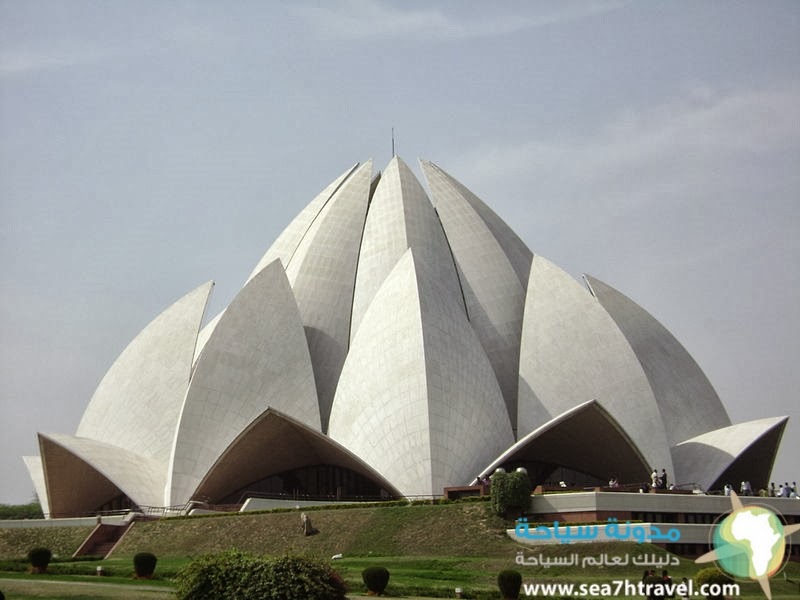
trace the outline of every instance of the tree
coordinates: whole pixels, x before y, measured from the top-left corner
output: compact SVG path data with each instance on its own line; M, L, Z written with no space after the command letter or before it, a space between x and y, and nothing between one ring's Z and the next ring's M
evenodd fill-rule
M16 505L0 504L0 519L40 519L44 517L41 507L38 501L33 501L27 504Z

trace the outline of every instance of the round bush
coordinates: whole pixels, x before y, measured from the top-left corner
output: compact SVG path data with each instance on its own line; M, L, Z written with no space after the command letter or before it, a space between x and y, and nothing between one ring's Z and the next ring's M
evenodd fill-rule
M133 558L135 574L137 578L147 579L152 578L157 564L157 558L154 554L147 552L139 552Z
M498 584L502 597L506 600L518 600L523 578L519 572L512 570L503 570L498 575Z
M371 595L381 595L384 591L388 583L390 576L389 571L383 567L368 567L362 571L362 579Z
M696 573L694 579L696 588L699 590L702 585L707 584L716 584L720 585L729 584L733 582L732 578L715 567L709 567L701 570ZM721 593L717 595L707 595L708 600L715 600L725 598Z
M34 547L28 553L28 560L32 568L32 572L37 573L45 573L52 557L52 553L49 548L41 547Z
M229 551L219 554L200 557L179 571L176 578L176 593L178 600L217 600L222 597L228 600L249 600L256 598L267 600L345 600L345 587L341 578L327 564L302 557L286 556L275 558L261 558L237 551Z

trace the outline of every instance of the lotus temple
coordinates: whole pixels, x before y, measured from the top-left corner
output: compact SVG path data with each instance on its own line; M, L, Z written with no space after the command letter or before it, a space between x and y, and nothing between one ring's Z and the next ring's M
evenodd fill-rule
M362 499L440 496L447 487L468 485L500 468L526 468L534 483L567 481L578 486L604 485L612 475L625 485L649 481L651 471L665 469L674 485L701 490L718 490L727 482L750 481L754 489L766 487L787 416L733 424L712 385L684 347L650 313L610 285L587 275L579 282L541 255L535 254L491 208L435 163L420 161L425 188L402 159L394 157L383 171L374 172L371 161L348 168L306 206L270 246L232 302L218 315L205 315L213 282L204 283L164 310L130 342L103 377L74 433L38 433L39 455L24 458L45 513L53 517L91 514L114 509L185 506L190 503L235 504L250 496Z

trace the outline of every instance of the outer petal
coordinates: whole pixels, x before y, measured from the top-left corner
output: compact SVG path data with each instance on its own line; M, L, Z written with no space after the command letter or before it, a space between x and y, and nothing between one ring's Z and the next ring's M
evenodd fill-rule
M174 447L167 504L179 504L188 500L208 470L236 437L259 415L269 407L273 407L316 430L320 430L320 419L309 353L299 312L280 261L276 259L262 270L243 288L223 314L198 359L183 407Z
M213 283L209 282L192 291L160 314L132 341L108 371L99 385L77 429L76 436L90 438L124 448L132 452L155 459L162 464L162 471L166 471L182 402L188 385L199 327Z
M462 295L452 256L440 222L422 187L406 164L395 156L383 173L371 200L361 245L353 304L351 334L353 340L364 314L380 286L408 248L413 248L415 260L424 262L437 272L435 276L448 290L448 294L462 302Z
M720 489L728 482L737 490L739 482L748 479L755 490L767 488L769 476L774 460L788 417L773 417L733 425L703 434L682 442L672 448L677 483L685 485L694 484L705 490Z
M23 459L27 469L35 488L35 491L45 517L48 518L50 513L49 502L42 461L41 456L24 456Z
M201 354L206 344L210 338L226 309L224 309L206 323L206 325L201 328L198 334L194 356L193 363L193 369L196 364L197 360Z
M547 471L557 467L564 467L594 476L603 480L614 474L624 483L639 483L649 480L650 468L639 450L617 421L595 400L591 400L560 414L531 432L505 451L480 473L481 476L490 474L497 468L503 466L510 468L525 466L532 475L538 472L546 477Z
M140 506L161 506L165 475L162 466L156 461L113 445L89 439L61 434L39 434L39 441L51 517L70 516L93 513L98 507L123 494Z
M327 430L327 424L336 387L349 344L350 332L350 320L359 249L369 198L372 162L368 161L356 170L342 183L311 224L285 269L295 295L305 328L315 376L323 430Z
M504 223L474 195L433 163L422 161L421 165L426 176L437 211L440 217L457 265L470 322L475 330L493 367L502 390L512 425L516 431L519 349L528 270L532 254Z
M649 383L635 355L615 323L593 296L562 270L540 256L535 256L532 263L525 311L520 366L520 431L528 432L561 413L591 399L596 399L626 431L653 468L665 468L672 473L672 465L663 424Z
M252 422L230 445L210 470L197 489L197 497L210 498L212 502L219 502L234 492L245 489L247 485L270 476L306 466L332 465L346 468L375 482L392 496L400 496L399 492L390 483L363 461L323 434L271 408Z
M615 289L601 281L587 276L587 281L594 295L613 319L630 344L646 374L661 413L668 441L671 445L708 431L730 425L730 420L717 394L701 369L685 349L666 328L641 307Z
M248 281L276 259L280 259L285 269L287 267L303 238L321 211L343 182L354 172L358 165L356 164L341 175L330 184L307 205L279 236L267 251L249 276Z
M511 443L513 438L501 395L494 374L474 332L465 320L462 308L408 250L381 287L364 317L345 365L331 416L330 436L366 460L407 495L438 494L444 486L465 484L472 479L479 468Z
M467 188L435 164L428 161L419 161L432 188L437 209L443 208L441 204L449 203L448 196L460 198L459 202L466 202L475 213L485 224L498 244L502 249L516 273L521 285L526 288L533 254L529 248L505 222L488 206Z

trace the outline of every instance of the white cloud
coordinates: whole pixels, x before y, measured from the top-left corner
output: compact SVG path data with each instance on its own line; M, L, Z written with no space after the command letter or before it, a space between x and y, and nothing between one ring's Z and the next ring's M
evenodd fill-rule
M57 51L6 50L0 53L0 74L10 74L31 72L49 69L69 67L97 62L102 58L99 54L87 50Z
M615 10L627 3L620 0L598 0L591 2L567 2L527 5L524 14L514 15L502 14L485 4L479 6L490 8L487 13L467 18L460 16L467 11L464 4L455 4L459 14L448 13L438 7L409 8L407 4L393 4L379 0L344 0L340 2L314 6L294 7L293 13L308 20L321 36L340 39L361 39L401 37L424 41L444 41L499 36L543 26L577 20Z
M741 180L747 177L746 167L753 161L800 152L800 84L793 83L767 90L743 90L724 93L701 89L690 90L678 97L654 107L625 111L592 132L566 134L555 139L527 140L513 144L496 141L472 149L456 160L452 171L472 173L472 184L484 188L496 188L504 182L517 181L521 186L542 189L549 195L591 194L598 202L609 201L631 204L652 201L664 193L673 194L700 185L726 189L733 185L754 183Z
M77 37L57 41L45 38L28 40L16 47L9 45L0 47L0 75L22 74L32 72L76 67L149 56L159 53L173 52L178 49L217 48L229 39L214 25L198 25L187 21L168 26L155 27L144 30L132 39L124 40L112 36L112 32L106 32L106 37L91 40Z
M469 173L460 179L481 197L486 198L536 252L542 252L573 274L588 272L618 284L636 297L650 286L655 273L681 281L738 281L748 289L764 289L764 273L788 268L800 251L798 243L800 174L795 166L800 158L800 85L793 83L766 89L725 91L691 90L656 106L619 113L594 130L516 143L488 142L452 158L445 167L450 173ZM782 274L781 282L796 294L797 286Z

